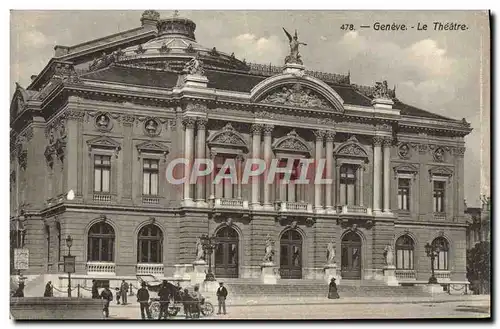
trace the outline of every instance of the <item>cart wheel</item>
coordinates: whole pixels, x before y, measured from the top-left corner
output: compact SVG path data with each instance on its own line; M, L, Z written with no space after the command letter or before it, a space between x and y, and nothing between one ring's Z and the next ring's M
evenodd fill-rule
M179 307L173 306L169 306L168 311L169 316L176 316L178 313L180 309Z
M203 306L202 307L202 314L205 316L210 316L214 313L214 309L213 305L209 302L205 301Z
M160 304L157 302L152 302L150 306L150 312L153 319L157 319L159 315L160 311Z

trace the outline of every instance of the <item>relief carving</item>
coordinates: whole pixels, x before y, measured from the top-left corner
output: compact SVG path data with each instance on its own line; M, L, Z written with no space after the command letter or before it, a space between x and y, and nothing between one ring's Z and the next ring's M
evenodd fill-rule
M316 108L327 109L332 110L332 108L328 102L321 96L312 90L297 83L292 86L284 86L279 90L273 92L265 97L262 101L263 103L285 105L295 106L299 107Z

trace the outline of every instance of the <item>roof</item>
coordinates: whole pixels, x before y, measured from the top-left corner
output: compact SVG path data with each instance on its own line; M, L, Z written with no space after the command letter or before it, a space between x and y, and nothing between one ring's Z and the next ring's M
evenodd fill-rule
M114 82L133 85L147 86L159 88L171 88L175 87L178 77L178 73L171 71L129 66L120 64L112 65L100 70L94 71L81 75L81 78L99 81ZM206 69L205 73L209 81L208 87L221 90L249 93L252 89L256 85L267 78L266 76L249 74L227 70ZM344 85L329 83L330 87L336 91L346 104L371 107L371 98L365 95L354 85ZM401 111L401 115L455 121L455 120L406 104L395 98L393 107Z

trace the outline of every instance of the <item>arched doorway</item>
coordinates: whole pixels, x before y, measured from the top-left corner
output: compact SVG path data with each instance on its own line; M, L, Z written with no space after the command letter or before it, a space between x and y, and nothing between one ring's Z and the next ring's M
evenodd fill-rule
M216 277L233 278L238 278L238 256L239 236L236 230L228 226L218 230L216 234L218 241L214 255L214 261L215 275Z
M348 232L343 238L341 244L341 274L343 279L361 279L361 248L362 244L360 236L354 232Z
M163 234L160 228L152 223L141 228L138 234L137 251L137 263L163 263L162 251L163 249Z
M280 243L280 272L281 278L286 279L302 279L302 238L300 234L295 230L288 230L281 236Z

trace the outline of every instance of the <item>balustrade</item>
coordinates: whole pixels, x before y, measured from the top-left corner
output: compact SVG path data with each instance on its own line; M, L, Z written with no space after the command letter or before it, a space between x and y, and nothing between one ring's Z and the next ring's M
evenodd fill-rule
M143 196L143 203L146 204L159 204L159 197L151 196Z
M93 201L100 202L110 202L111 200L111 195L109 194L94 194L93 197Z
M114 275L116 271L116 265L115 263L107 262L87 262L86 267L87 265L87 273L90 274L112 274Z
M451 277L451 272L448 270L435 270L434 273L437 280L444 281L449 281Z
M164 264L158 263L138 263L136 266L136 271L137 275L164 275Z
M396 269L395 273L398 281L403 281L416 280L416 275L415 270L403 269Z

